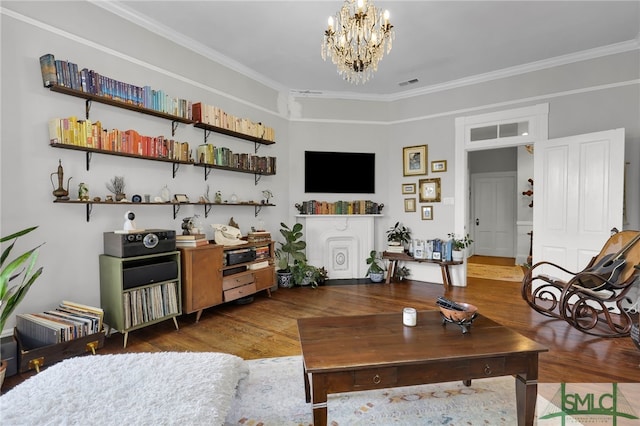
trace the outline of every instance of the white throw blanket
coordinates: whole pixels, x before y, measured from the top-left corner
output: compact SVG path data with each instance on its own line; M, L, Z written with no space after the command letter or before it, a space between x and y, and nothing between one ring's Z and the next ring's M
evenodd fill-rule
M249 371L241 357L221 353L161 352L86 356L69 359L45 369L0 397L0 417L2 425L171 425L222 425L229 410L239 379Z

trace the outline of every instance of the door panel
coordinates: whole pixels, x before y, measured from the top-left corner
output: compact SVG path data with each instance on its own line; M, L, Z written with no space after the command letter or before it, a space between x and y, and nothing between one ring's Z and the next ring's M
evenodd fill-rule
M607 131L536 142L534 154L534 179L535 185L533 253L533 262L548 261L561 265L572 271L582 270L593 256L597 254L610 235L611 228L622 230L624 153L624 129Z
M514 257L515 249L515 208L516 204L515 175L511 173L489 173L487 174L476 174L472 176L472 191L474 199L474 254L492 256Z

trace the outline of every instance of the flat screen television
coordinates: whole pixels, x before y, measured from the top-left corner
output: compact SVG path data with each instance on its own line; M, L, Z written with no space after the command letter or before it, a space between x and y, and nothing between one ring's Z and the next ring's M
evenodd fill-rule
M375 193L375 153L348 152L305 151L305 193L349 193L356 194Z

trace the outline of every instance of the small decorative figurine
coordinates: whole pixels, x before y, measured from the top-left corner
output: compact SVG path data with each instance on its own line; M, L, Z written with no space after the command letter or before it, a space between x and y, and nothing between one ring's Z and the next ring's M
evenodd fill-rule
M215 196L215 203L222 203L222 198L221 191L216 191Z
M78 199L81 201L89 201L89 191L87 186L85 183L81 182L79 185L78 192Z

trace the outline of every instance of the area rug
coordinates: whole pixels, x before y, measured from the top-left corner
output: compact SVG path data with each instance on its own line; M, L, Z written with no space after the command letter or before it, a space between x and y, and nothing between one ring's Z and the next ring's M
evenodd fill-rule
M512 425L517 424L514 377L500 377L473 381L470 387L466 387L460 382L456 382L337 394L328 396L328 426L352 425ZM312 425L312 412L311 403L305 403L302 360L300 356L271 358L248 361L249 375L239 381L238 394L232 403L225 425L262 426Z
M233 355L218 353L161 352L157 353L138 353L111 355L94 355L72 358L46 368L0 397L0 424L10 426L25 425L107 425L111 426L140 425L223 425L236 389L240 377L247 375L247 365L241 358Z
M503 281L521 282L524 277L524 274L521 266L511 266L489 265L473 263L467 263L467 277L487 279Z

